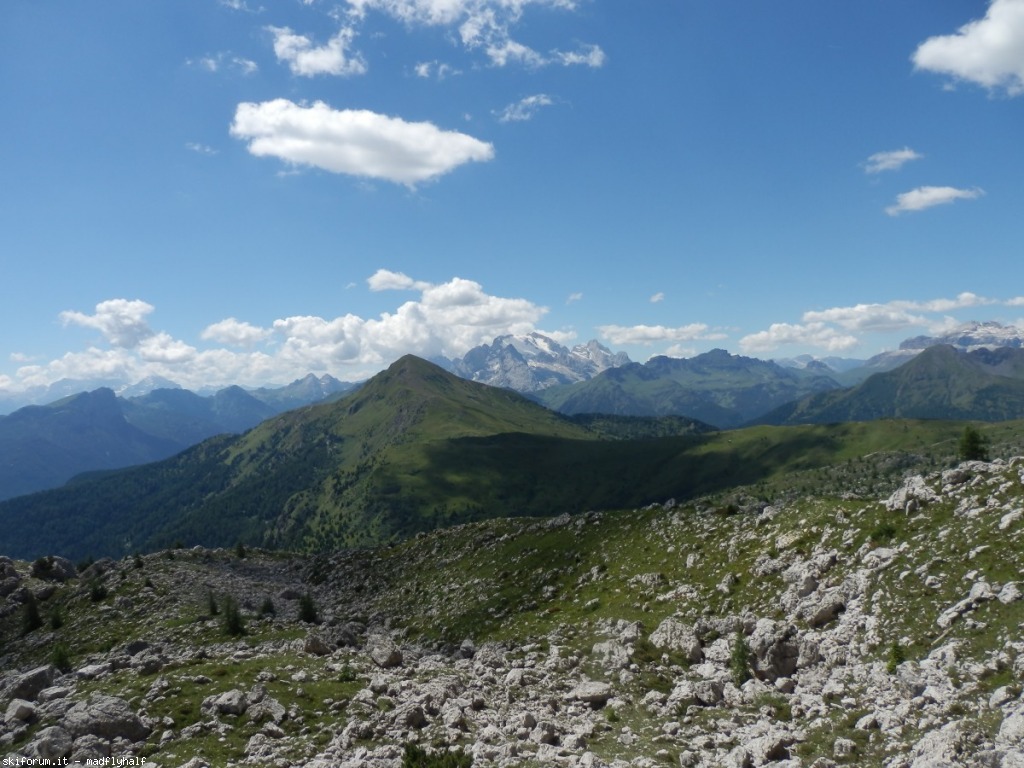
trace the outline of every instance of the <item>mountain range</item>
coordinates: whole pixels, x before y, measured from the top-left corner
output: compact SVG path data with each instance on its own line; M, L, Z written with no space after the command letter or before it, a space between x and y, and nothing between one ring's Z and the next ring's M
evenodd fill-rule
M524 335L506 335L498 337L490 345L481 345L470 350L463 358L445 363L438 361L452 372L464 378L525 393L534 392L554 386L585 381L604 371L630 363L629 356L622 352L614 353L595 340L568 348L539 333L531 333Z
M162 462L115 472L83 476L61 488L0 503L0 528L7 530L5 545L17 552L39 548L72 553L121 551L125 546L147 548L178 540L232 542L242 539L263 545L311 548L366 545L477 518L544 513L555 503L574 510L635 502L644 485L672 494L685 484L663 476L663 464L708 426L677 419L679 437L661 439L627 457L635 441L615 439L615 419L605 419L595 429L548 410L511 391L466 381L416 357L406 356L341 400L290 411L266 421L241 436L217 436ZM637 474L627 481L615 468L623 464ZM638 465L656 455L647 469Z
M756 419L757 423L784 425L789 424L832 423L891 418L940 419L969 419L989 421L1002 421L1024 417L1024 349L1017 347L990 348L978 347L968 351L945 345L928 346L897 368L873 375L855 387L816 393L786 404Z
M994 349L1020 350L1023 336L1017 327L975 322L944 336L907 339L898 350L864 361L839 358L765 361L716 350L688 359L656 357L641 365L592 341L570 349L541 334L499 337L456 360L438 359L438 364L465 379L523 392L546 407L567 414L593 414L659 417L673 415L729 429L748 423L817 423L901 415L989 420L1015 417L1021 413L1006 365L965 367L949 356L920 365L933 368L927 389L917 368L876 381L868 378L889 373L946 343L975 360ZM241 432L282 411L333 397L359 386L311 374L285 387L246 390L234 386L202 397L164 379L148 379L114 392L108 388L72 395L44 406L28 406L0 419L0 499L59 486L78 473L140 464L165 458L216 434ZM645 425L641 431L675 432L677 424L660 427ZM908 375L920 378L913 387L893 383ZM66 381L54 386L54 392L74 384Z
M739 426L781 405L811 393L832 390L840 386L833 378L813 370L799 370L784 368L775 363L742 356L734 356L723 350L713 350L689 359L655 357L643 364L631 363L607 370L587 381L565 386L554 386L535 393L534 397L545 406L566 414L603 413L626 415L684 415L724 428Z
M764 427L722 433L694 420L559 415L512 391L466 381L420 358L406 356L344 398L275 415L244 434L215 436L164 461L133 468L82 475L63 487L0 502L0 522L6 553L29 559L50 551L78 559L87 555L118 555L181 543L228 547L241 541L248 545L316 551L395 542L424 531L484 519L634 507L668 498L686 499L743 485L765 484L784 473L814 470L854 456L934 445L953 446L962 426L946 421L907 426L882 421L836 426Z
M206 397L181 389L155 389L138 396L118 396L108 387L82 392L43 406L27 406L0 418L0 500L61 485L79 473L141 464L166 458L215 434L244 432L277 413L336 395L351 386L326 376L318 378L311 375L282 388L248 392L234 385Z

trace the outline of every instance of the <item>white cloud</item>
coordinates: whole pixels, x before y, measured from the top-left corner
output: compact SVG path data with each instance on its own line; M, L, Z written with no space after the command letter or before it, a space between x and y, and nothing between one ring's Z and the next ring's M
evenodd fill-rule
M685 347L679 344L674 344L664 351L665 356L676 358L689 358L698 354L696 348L690 347Z
M567 306L569 304L575 303L583 299L583 292L573 292L567 297L566 302Z
M962 189L946 186L922 186L897 196L896 203L886 208L885 212L891 216L897 216L903 213L920 211L939 205L951 203L959 199L974 199L983 195L984 191L978 188L968 189Z
M259 68L255 61L223 52L208 55L195 60L191 59L187 60L188 65L200 67L211 73L217 73L226 67L244 76L255 74Z
M783 323L774 323L767 330L751 334L740 339L739 344L743 351L749 353L759 353L773 350L782 345L795 344L821 348L834 352L850 349L856 346L860 341L854 336L840 333L822 323L793 324Z
M413 71L417 76L425 79L433 76L438 80L443 80L451 76L461 75L461 71L448 64L434 60L415 64Z
M220 67L220 59L216 56L207 56L194 60L188 60L188 64L195 66L197 66L210 72L217 72Z
M65 325L77 325L98 330L106 337L107 341L117 347L130 348L136 347L153 333L145 318L155 310L153 306L141 300L111 299L97 304L93 316L74 311L67 311L60 313L60 318Z
M263 9L254 9L244 0L220 0L220 4L233 10L243 11L253 13L257 13Z
M286 62L293 74L310 77L322 74L344 76L364 74L367 70L366 62L359 53L349 54L348 49L356 35L352 27L343 28L323 46L316 46L308 37L294 33L289 27L267 27L274 37L273 47L278 60Z
M527 97L507 106L497 114L499 122L527 121L531 119L540 108L554 104L550 97L545 94L537 94Z
M510 39L502 39L497 42L487 45L485 49L488 57L495 66L503 67L511 63L518 63L531 68L539 68L547 62L544 57L536 51L525 45Z
M925 301L898 300L885 303L868 303L845 307L839 307L818 311L804 312L802 319L805 323L833 323L849 331L864 332L887 332L903 330L908 328L928 325L929 321L922 313L940 313L960 309L995 304L995 300L984 298L970 292L962 292L953 299L942 298Z
M902 149L875 153L868 158L864 165L865 172L869 174L876 174L881 172L900 169L907 162L925 157L907 146Z
M641 325L629 326L609 325L599 326L598 330L604 338L614 345L642 345L647 346L655 343L668 342L685 342L697 340L717 340L726 338L725 334L712 332L706 324L696 323L684 326L674 327Z
M568 52L552 50L547 56L512 38L512 28L517 26L528 8L571 11L578 6L577 0L348 0L351 18L358 20L364 18L369 11L381 12L410 26L439 26L456 28L460 42L468 49L484 51L491 63L498 67L516 63L534 68L554 64L569 66L582 65L598 68L603 65L606 57L602 49L595 44L583 44L575 51Z
M888 304L860 304L850 307L840 307L817 311L805 312L802 319L810 327L821 328L826 323L835 324L848 331L867 332L889 332L923 325L927 322L923 316L911 314L910 307L893 303Z
M984 18L967 23L954 34L929 38L918 47L911 58L918 69L949 75L956 79L969 81L993 90L1004 89L1009 96L1024 95L1024 0L991 0Z
M335 110L319 100L310 106L302 106L285 99L278 99L268 102L239 104L230 131L233 136L249 141L248 149L253 155L276 157L289 163L317 167L331 172L387 180L411 187L444 174L465 163L488 161L494 157L493 146L463 133L442 130L428 122L410 122L364 110Z
M181 364L193 360L198 351L193 347L180 340L175 339L165 332L160 332L143 339L138 346L138 353L140 358L147 363Z
M591 44L592 45L583 46L580 50L572 52L563 52L557 51L553 52L553 58L566 66L584 65L593 68L599 68L603 66L606 60L606 54L599 46Z
M379 269L367 280L370 291L399 290L416 290L423 291L430 287L429 283L415 280L403 273L395 272L385 269Z
M922 302L896 302L897 304L902 303L911 308L918 310L930 312L946 312L957 309L991 305L1001 303L996 300L979 296L971 292L962 292L953 299L940 298Z
M193 142L189 142L184 146L188 149L199 154L208 155L213 155L217 154L217 150L207 145Z
M381 269L366 281L371 291L408 290L420 294L372 319L350 313L331 318L299 315L277 319L267 329L233 317L210 324L200 334L202 341L217 345L203 350L166 332L152 330L145 320L155 309L145 301L117 299L101 302L93 314L71 311L60 313L64 323L100 330L106 341L45 363L22 365L8 381L0 382L6 389L48 384L62 378L136 381L149 375L164 376L192 389L240 384L253 386L286 383L311 372L327 372L348 380L358 380L377 371L404 354L457 357L501 334L533 332L548 310L526 299L491 295L477 282L457 277L438 284L417 280L401 273ZM570 341L576 334L556 331L549 334L557 340Z
M905 332L914 328L926 328L932 333L939 333L962 323L948 316L934 319L933 315L964 309L1001 304L1011 306L1013 300L1001 301L980 296L971 292L962 292L953 298L940 298L922 301L896 300L884 303L866 303L804 312L799 324L777 323L762 331L743 337L740 341L740 347L749 352L767 352L784 345L799 345L819 348L834 352L850 349L860 344L864 334Z
M665 297L664 292L657 292L650 297L649 301L652 303L658 303L663 301Z
M242 57L231 57L231 66L242 74L245 75L251 75L256 73L259 68L256 62Z
M1024 296L1019 297L1015 297L1005 302L1006 305L1015 307L1018 306L1024 306Z
M267 338L271 332L267 330L243 321L231 317L206 327L201 333L201 339L240 347L251 347Z

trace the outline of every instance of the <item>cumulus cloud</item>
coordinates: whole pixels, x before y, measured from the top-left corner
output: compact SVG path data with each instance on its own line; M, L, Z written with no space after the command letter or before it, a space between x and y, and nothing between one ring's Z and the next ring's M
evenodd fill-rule
M527 121L533 118L537 111L542 107L549 106L554 103L547 94L536 94L522 99L507 106L497 114L499 122L508 122Z
M306 36L297 34L287 27L271 27L266 28L274 35L273 47L278 60L286 62L293 74L309 77L324 74L328 75L345 76L364 74L367 70L366 62L359 53L350 54L348 50L355 36L355 30L350 27L343 28L323 46L317 46Z
M350 312L333 318L304 315L279 318L266 328L232 317L208 325L199 336L214 347L202 349L161 330L154 331L146 321L155 309L145 301L118 299L100 302L93 313L70 311L60 313L63 323L100 330L105 341L49 362L22 365L3 387L23 387L48 384L62 378L135 381L150 375L161 375L193 389L211 386L284 384L311 372L326 372L352 381L368 376L405 354L457 357L501 334L533 332L548 310L527 299L491 295L478 282L457 277L438 284L417 280L402 273L380 269L366 280L371 291L403 290L418 293L392 310L366 319ZM575 335L566 331L547 334L566 342Z
M963 292L952 298L938 298L924 301L898 300L882 303L866 303L804 312L798 324L779 323L771 325L769 329L745 336L740 341L741 348L748 352L766 352L785 345L797 345L820 348L832 352L850 349L861 343L863 335L871 333L890 333L904 331L914 328L925 328L934 333L959 325L959 321L949 317L934 317L939 314L958 310L997 304L1012 305L1012 300L1003 302L968 292Z
M165 332L160 332L151 335L140 342L138 346L138 354L142 361L149 363L180 364L193 360L197 352L195 348L180 340L175 339Z
M991 0L984 18L966 23L954 34L929 38L918 47L912 57L915 68L947 75L959 80L972 82L994 91L1002 88L1010 97L1024 94L1024 0Z
M650 297L649 301L652 303L658 303L664 300L665 296L664 292L657 292Z
M90 315L75 311L65 311L60 314L61 321L66 325L75 325L98 330L105 336L108 342L117 347L130 348L137 347L145 339L152 336L153 332L145 319L155 310L153 306L140 300L113 299L101 302L96 305L94 314Z
M201 339L239 347L251 347L264 340L269 336L270 332L267 330L243 321L231 317L206 327L201 333Z
M962 292L952 299L944 298L921 301L897 300L885 303L865 303L847 307L839 307L818 311L805 312L802 319L809 323L823 322L836 324L847 330L861 332L895 331L929 324L925 315L999 303L994 300L979 296L971 292Z
M393 312L382 313L379 318L365 319L350 314L331 320L315 317L293 317L275 321L274 333L283 339L281 356L297 367L325 369L342 363L378 366L409 352L425 356L461 356L473 347L506 333L525 333L531 331L547 310L525 299L497 297L486 293L478 282L456 277L444 283L433 284L411 279L401 273L380 270L367 281L372 290L415 290L421 292L418 299L405 302Z
M675 327L640 325L629 326L609 325L599 326L598 330L605 339L616 345L639 345L648 346L655 343L670 342L676 343L700 340L718 340L726 338L725 334L714 332L705 324L699 323L694 323L685 326Z
M860 342L855 336L840 333L822 323L811 323L801 324L774 323L767 330L748 335L740 339L739 343L742 350L748 353L757 353L770 351L776 349L780 346L794 344L820 348L833 352L848 350L856 346Z
M884 210L889 216L897 216L903 213L921 211L939 205L951 203L959 199L974 199L983 195L984 191L978 188L968 189L962 189L946 186L922 186L899 195L895 203Z
M367 280L370 291L399 290L425 290L430 287L430 283L415 280L401 272L395 272L385 269L379 269Z
M578 4L576 0L348 0L351 19L363 19L369 11L381 12L410 26L443 26L457 30L459 40L467 49L483 51L494 66L519 64L534 68L552 64L599 67L605 63L605 53L596 44L583 44L576 51L566 52L555 49L545 55L512 38L512 29L517 25L528 8L574 10Z
M876 174L886 171L897 170L910 161L920 159L925 156L905 146L903 149L880 152L871 155L864 164L865 173Z
M460 132L443 130L428 122L411 122L365 110L335 110L319 100L310 106L298 105L284 98L266 102L239 104L230 131L234 137L248 141L248 151L254 155L276 157L289 163L315 167L335 173L386 180L412 187L419 183L438 177L465 163L488 161L494 157L493 145Z

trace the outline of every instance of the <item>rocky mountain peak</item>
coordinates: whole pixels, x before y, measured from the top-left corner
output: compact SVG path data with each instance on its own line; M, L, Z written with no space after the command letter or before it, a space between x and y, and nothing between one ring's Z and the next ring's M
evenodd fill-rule
M1004 347L1019 348L1024 347L1024 329L1013 325L1005 325L995 321L981 322L973 321L960 326L952 331L940 336L918 336L906 340L899 345L899 349L905 351L919 351L935 345L948 345L964 351L971 351L982 348L992 349Z
M587 380L604 370L628 363L630 358L624 353L614 353L595 340L569 348L540 333L534 332L523 335L507 335L496 337L492 343L478 346L471 350L460 360L455 361L451 367L454 373L470 380L523 392L532 392L560 384L568 384Z

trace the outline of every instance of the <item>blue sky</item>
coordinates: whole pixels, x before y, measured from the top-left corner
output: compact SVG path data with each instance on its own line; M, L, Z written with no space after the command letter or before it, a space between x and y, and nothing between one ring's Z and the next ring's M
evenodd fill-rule
M37 0L6 0L0 7L0 154L0 264L3 284L0 389L16 390L57 380L165 376L188 386L283 384L312 371L354 381L409 353L455 356L502 333L540 330L569 345L594 338L641 361L654 354L687 356L716 347L765 358L808 354L867 357L910 337L976 319L1024 324L1021 245L1024 192L1024 0L903 0L740 2L727 0L167 0L42 3Z

